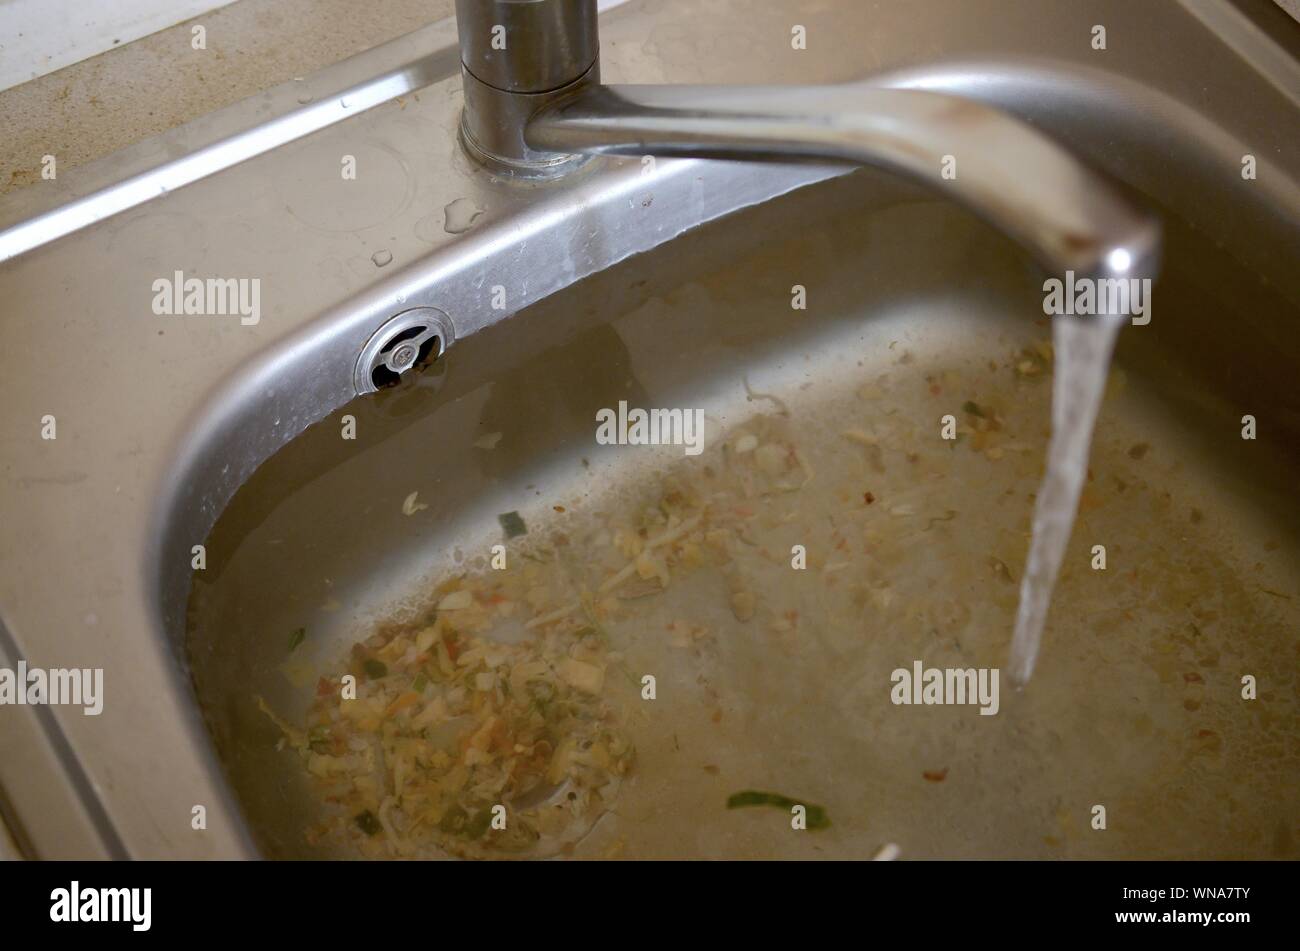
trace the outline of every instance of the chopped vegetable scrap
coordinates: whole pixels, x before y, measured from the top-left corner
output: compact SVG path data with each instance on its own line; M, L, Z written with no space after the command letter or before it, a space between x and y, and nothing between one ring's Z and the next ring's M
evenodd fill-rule
M517 511L512 511L498 516L498 520L508 540L527 534L528 530L524 521Z
M524 572L494 581L455 579L442 586L437 610L411 626L391 625L354 646L347 667L318 686L304 732L280 725L335 813L312 829L310 837L347 836L367 855L384 851L401 858L443 853L465 857L555 854L581 838L610 806L635 754L607 696L606 670L615 665L597 625L576 617L558 620L528 641L507 643L483 636L527 594ZM351 692L343 689L345 672L357 678Z
M418 491L409 493L404 499L402 506L403 515L410 516L415 514L430 507L426 504L418 501Z
M788 812L796 806L802 806L806 811L807 829L811 831L828 828L831 823L823 807L799 801L783 795L767 792L749 790L736 793L730 796L727 801L727 809L733 809L757 806L766 806L778 808Z

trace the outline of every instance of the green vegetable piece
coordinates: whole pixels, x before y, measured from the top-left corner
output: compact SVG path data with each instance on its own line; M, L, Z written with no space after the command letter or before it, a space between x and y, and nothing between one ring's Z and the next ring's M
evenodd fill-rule
M831 823L823 807L807 803L803 803L783 795L766 792L749 790L732 794L727 801L727 808L732 809L756 806L767 806L780 808L786 811L797 805L802 805L806 812L807 830L812 831L828 828Z
M977 404L972 401L968 401L963 404L963 411L969 414L982 418L988 418L988 413Z
M412 685L412 690L418 694L422 694L429 682L427 677L421 672L415 679Z
M382 831L382 826L376 817L371 811L367 810L357 815L354 820L359 828L368 836L374 836L378 834Z
M507 540L527 534L528 530L524 521L517 511L512 511L498 516L498 519L505 533Z
M483 808L477 812L465 827L464 832L465 837L476 839L482 837L486 832L490 824L492 816L489 808Z
M439 824L440 830L447 833L457 833L462 830L468 818L468 814L458 805L453 805L444 815Z
M298 627L291 632L289 639L288 650L292 652L305 641L306 632L304 627Z
M363 669L369 679L378 679L387 676L388 672L387 665L378 660L371 658L364 662Z

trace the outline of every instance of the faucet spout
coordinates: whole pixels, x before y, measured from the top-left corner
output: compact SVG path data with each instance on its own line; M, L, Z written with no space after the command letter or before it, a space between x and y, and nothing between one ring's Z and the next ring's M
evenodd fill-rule
M1100 279L1131 279L1155 276L1161 238L1158 220L1126 199L1116 185L1046 136L1004 112L969 99L926 90L900 89L869 82L832 86L773 87L664 85L601 85L596 0L456 0L465 94L460 136L468 152L487 164L520 176L551 177L564 174L593 154L680 156L747 160L839 162L888 168L945 192L1025 247L1049 273Z
M1159 262L1160 228L1157 219L1128 200L1111 181L1031 126L999 110L965 98L934 92L857 83L834 86L785 87L657 85L641 86L589 85L540 109L526 124L523 138L536 153L684 156L737 160L841 162L887 168L946 193L1025 247L1047 272L1099 278L1151 278Z

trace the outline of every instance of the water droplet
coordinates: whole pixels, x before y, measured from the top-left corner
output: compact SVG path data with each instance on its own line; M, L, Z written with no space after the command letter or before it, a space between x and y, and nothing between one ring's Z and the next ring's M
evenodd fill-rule
M300 104L306 104L312 102L314 98L314 94L303 85L304 81L301 77L295 77L293 81L298 87L297 102Z
M444 230L450 234L460 234L469 230L476 218L483 213L483 209L479 208L470 198L458 198L445 206L444 213L445 217Z
M393 257L391 252L386 249L380 249L373 254L371 258L372 262L378 267L383 267L391 263Z

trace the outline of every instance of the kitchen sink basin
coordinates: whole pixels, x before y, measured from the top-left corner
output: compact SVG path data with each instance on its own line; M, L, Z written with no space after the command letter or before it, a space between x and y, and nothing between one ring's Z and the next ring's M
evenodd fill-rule
M3 813L31 854L66 857L396 857L483 854L653 858L869 857L891 842L910 858L1296 858L1300 473L1300 179L1295 26L1277 10L1220 3L1010 3L798 4L798 17L741 3L630 2L602 17L602 69L618 82L878 82L969 95L1026 118L1110 174L1164 222L1166 249L1148 324L1123 329L1099 419L1086 487L1034 679L1020 692L1004 681L991 716L969 706L900 706L891 700L891 672L924 667L997 668L1005 664L1051 418L1052 348L1042 272L1023 250L941 195L876 169L600 158L556 183L502 181L470 162L456 142L460 78L442 25L312 78L316 98L417 61L419 88L0 265L0 296L8 321L0 657L33 665L104 668L105 710L0 707ZM314 732L346 673L372 698L405 645L437 625L443 644L475 633L507 650L564 637L597 642L608 695L581 715L617 722L617 777L563 833L494 854L483 828L394 835L389 790L354 790L331 763L373 753L364 781L385 784L393 767L379 716L373 746ZM297 104L302 90L286 89L86 171L83 192ZM154 281L175 275L261 280L257 318L157 315ZM621 406L702 412L703 448L602 444L597 415ZM782 793L829 827L793 831L787 810L728 808L729 797L752 789ZM383 362L412 340L413 369L395 374ZM790 49L791 23L806 25L809 51ZM1092 48L1093 24L1106 24L1109 49ZM39 439L45 415L57 419L57 439Z
M1164 320L1126 333L1101 423L1084 510L1055 602L1044 664L1024 694L1005 693L990 722L962 708L918 712L890 705L888 673L923 657L928 665L1000 667L1006 656L1047 430L1050 386L1037 370L1048 334L1038 274L1016 249L952 205L864 173L820 185L727 218L589 278L460 343L416 381L345 405L264 462L218 519L191 601L189 647L195 686L223 761L267 855L356 855L361 836L314 834L332 808L275 720L304 724L321 675L346 671L350 648L382 631L423 629L448 579L491 576L492 545L508 542L497 516L517 511L530 536L509 542L509 558L540 563L537 585L564 579L538 616L619 568L583 569L673 493L698 491L733 550L661 590L622 596L599 618L634 682L655 675L658 697L618 704L637 749L636 767L576 854L663 857L863 856L901 840L912 857L1264 857L1289 855L1294 783L1294 651L1295 503L1285 493L1288 463L1263 451L1242 453L1230 380L1194 365L1177 341L1285 304L1262 293L1239 303L1193 290L1213 247L1187 235L1156 294ZM681 447L597 446L594 419L619 405L702 408L709 450L692 459ZM812 838L722 807L729 794L753 787L797 790L827 810L834 826ZM787 491L726 485L759 471L736 448L747 433L798 450L805 465ZM966 405L1006 426L952 446L940 437L940 418ZM1243 671L1270 685L1256 712L1236 699ZM760 593L753 618L731 611L731 578ZM487 637L518 637L528 604L489 623ZM1110 835L1088 830L1089 807L1115 797ZM1107 572L1089 570L1092 544L1107 545ZM791 286L808 288L808 311L791 310ZM788 553L801 543L812 565L795 572ZM356 419L356 442L341 438L347 416Z

